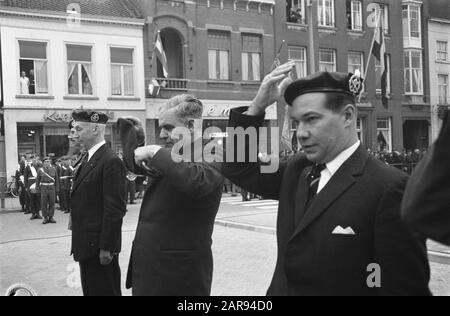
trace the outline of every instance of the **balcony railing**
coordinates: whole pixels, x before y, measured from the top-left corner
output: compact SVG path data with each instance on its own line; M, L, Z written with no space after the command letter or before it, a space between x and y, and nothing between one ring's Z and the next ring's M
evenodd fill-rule
M187 90L187 86L188 80L186 79L181 79L163 78L156 78L157 81L161 88L161 89L166 90Z

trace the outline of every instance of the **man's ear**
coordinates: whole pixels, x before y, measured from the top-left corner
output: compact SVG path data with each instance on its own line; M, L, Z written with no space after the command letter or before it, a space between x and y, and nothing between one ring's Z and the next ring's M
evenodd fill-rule
M344 108L344 113L346 122L349 124L353 122L354 120L356 123L357 117L357 111L355 105L351 104L347 104Z

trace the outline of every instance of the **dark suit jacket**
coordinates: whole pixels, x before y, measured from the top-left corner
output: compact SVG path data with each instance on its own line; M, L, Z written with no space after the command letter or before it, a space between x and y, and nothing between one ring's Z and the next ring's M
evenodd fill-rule
M286 163L282 163L277 173L269 174L261 174L259 163L224 163L223 168L224 175L243 188L260 195L280 201L277 226L278 255L276 268L268 295L428 295L429 268L424 244L419 243L400 219L400 204L407 179L406 175L395 169L387 167L373 158L361 147L342 166L316 198L307 213L305 209L308 191L307 175L311 170L311 164L302 153L295 156ZM264 117L252 117L241 114L246 109L242 108L231 112L230 127L262 127ZM381 267L381 288L370 289L367 285L367 280L371 272L367 272L367 268L374 262ZM331 233L339 226L344 228L351 227L357 235L336 235Z
M208 164L202 162L191 163L187 162L175 163L172 159L170 149L161 149L151 161L150 166L160 171L162 175L146 192L141 209L140 216L132 251L127 280L127 289L132 287L134 296L210 296L213 272L212 237L215 218L219 208L223 187L223 178L219 172Z
M448 113L439 137L435 145L430 150L418 167L417 167L408 184L402 207L402 211L405 221L411 225L416 231L424 236L445 244L450 245L450 113Z
M37 173L38 170L35 167L36 173L36 177L33 176L30 166L26 166L24 170L24 182L26 190L29 190L32 185L36 183Z
M121 253L121 231L123 218L126 212L126 194L125 169L122 162L108 146L104 144L94 155L87 164L83 165L76 175L71 196L72 222L72 251L75 261L82 261L93 258L98 257L100 249L109 251L113 253Z

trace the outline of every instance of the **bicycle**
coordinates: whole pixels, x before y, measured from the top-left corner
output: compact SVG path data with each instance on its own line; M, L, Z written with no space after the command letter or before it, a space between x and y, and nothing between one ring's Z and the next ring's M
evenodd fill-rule
M5 195L15 197L13 198L17 198L19 195L18 188L16 188L16 183L15 178L16 177L12 176L12 181L6 183L4 189Z

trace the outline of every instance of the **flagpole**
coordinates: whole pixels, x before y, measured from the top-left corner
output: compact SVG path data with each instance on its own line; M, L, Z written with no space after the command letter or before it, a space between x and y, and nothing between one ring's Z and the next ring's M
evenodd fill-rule
M375 29L371 46L369 53L368 60L366 64L366 68L364 70L364 74L363 79L366 80L370 63L372 56L372 54L375 43L377 33L375 32L381 31L379 30L381 19L381 9L380 9L377 16L377 21ZM359 103L361 100L362 94L359 94ZM380 30L382 31L384 31L384 30Z

